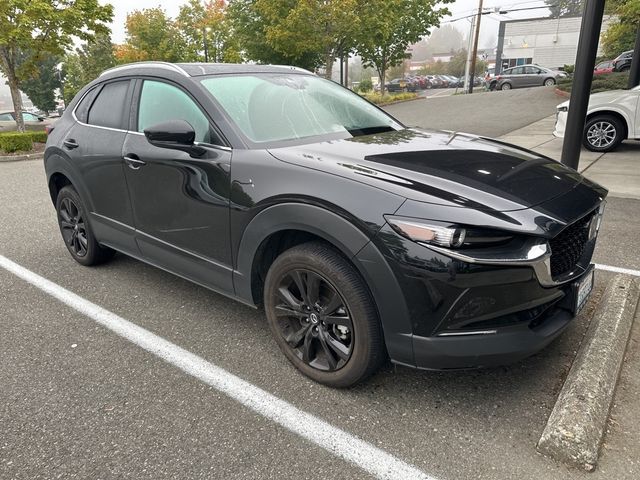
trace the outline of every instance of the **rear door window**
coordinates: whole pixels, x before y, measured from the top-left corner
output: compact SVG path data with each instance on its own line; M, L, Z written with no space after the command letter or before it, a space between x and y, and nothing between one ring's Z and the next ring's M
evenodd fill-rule
M101 89L90 108L88 112L87 123L92 125L119 129L123 129L125 104L130 80L112 82L107 84Z

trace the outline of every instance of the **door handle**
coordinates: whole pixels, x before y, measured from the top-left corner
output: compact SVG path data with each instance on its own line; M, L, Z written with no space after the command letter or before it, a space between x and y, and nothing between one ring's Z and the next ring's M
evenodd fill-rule
M74 149L79 147L79 145L76 140L72 139L67 139L63 141L63 145L69 149Z
M134 170L138 170L140 167L146 165L146 161L140 160L136 155L130 154L132 155L125 155L123 158L128 167Z

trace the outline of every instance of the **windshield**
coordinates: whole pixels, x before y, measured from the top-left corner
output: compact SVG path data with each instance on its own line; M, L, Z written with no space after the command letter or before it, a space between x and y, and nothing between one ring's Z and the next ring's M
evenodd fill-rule
M217 76L204 79L200 81L226 112L231 119L251 142L258 143L280 142L320 136L326 136L346 138L400 129L404 127L356 94L332 82L315 76L295 74L246 74L248 75Z

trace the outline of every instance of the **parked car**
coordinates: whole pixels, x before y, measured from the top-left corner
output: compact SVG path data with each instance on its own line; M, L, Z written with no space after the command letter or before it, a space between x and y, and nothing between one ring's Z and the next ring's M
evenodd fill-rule
M491 79L489 86L490 90L508 90L514 88L542 86L552 86L556 84L558 79L567 77L567 73L549 69L535 65L522 65L503 70L500 74Z
M374 372L388 356L396 363L430 369L481 367L517 361L543 348L568 327L589 296L593 283L592 259L606 190L566 166L532 152L478 136L408 128L351 91L302 69L278 66L219 64L172 64L152 62L121 66L106 71L77 94L48 138L44 159L47 183L64 243L72 258L86 267L107 261L119 251L249 305L264 306L268 326L287 359L309 378L338 388L353 385Z
M387 83L386 83L385 87L388 92L398 92L415 91L417 88L414 82L408 81L404 78L396 78Z
M606 60L608 61L603 61L597 64L594 68L594 75L598 75L602 74L611 73L613 70L613 61L611 60Z
M428 75L427 78L430 81L432 88L441 88L445 87L445 83L443 79L436 75Z
M592 151L603 152L613 151L625 139L640 139L640 85L630 90L618 90L595 93L590 96L583 138L584 147ZM567 101L557 106L557 117L554 134L558 137L563 137L570 103Z
M22 111L23 120L25 124L25 128L28 130L44 130L53 123L53 120L42 117L26 111ZM4 112L0 112L0 132L13 131L17 130L17 124L15 118L15 113L12 111L6 111Z
M617 72L621 72L630 70L631 65L633 57L633 49L622 53L617 57L613 61L613 70Z

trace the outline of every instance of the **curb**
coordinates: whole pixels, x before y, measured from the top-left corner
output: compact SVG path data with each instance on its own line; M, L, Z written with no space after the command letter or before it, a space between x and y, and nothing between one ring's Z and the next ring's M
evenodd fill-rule
M6 156L0 156L0 163L5 162L13 162L17 161L30 160L43 159L44 155L41 151L41 153L26 154L22 155Z
M418 96L418 97L401 100L378 104L375 105L379 107L385 106L392 105L409 102L419 100L425 100L428 98Z
M571 96L572 95L568 92L566 92L557 88L555 88L555 94L558 96L566 98L570 98Z
M640 285L632 276L619 274L607 285L602 302L598 305L591 323L539 441L537 447L538 451L560 461L591 471L596 467L599 450L604 434L608 417L640 295Z

